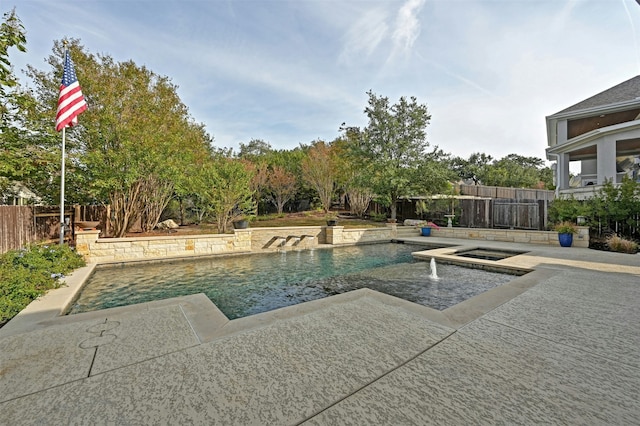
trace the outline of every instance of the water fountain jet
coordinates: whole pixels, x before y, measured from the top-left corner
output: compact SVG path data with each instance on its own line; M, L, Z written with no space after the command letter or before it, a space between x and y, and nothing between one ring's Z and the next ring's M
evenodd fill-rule
M429 278L436 280L440 279L439 278L437 274L437 270L435 258L431 258L430 265L430 273Z

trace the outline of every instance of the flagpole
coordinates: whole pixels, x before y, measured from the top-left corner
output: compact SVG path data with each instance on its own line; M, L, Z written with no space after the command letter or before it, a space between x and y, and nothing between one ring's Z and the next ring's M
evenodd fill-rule
M64 216L65 198L65 188L66 126L72 126L77 123L77 116L87 109L86 101L83 96L77 78L67 47L67 42L63 40L64 50L64 67L56 115L56 131L62 131L61 168L60 211L60 245L64 244L65 224Z
M61 181L60 204L60 230L59 243L60 245L64 244L64 234L65 228L64 215L65 193L65 141L66 133L65 131L66 127L62 127L62 149L61 172Z
M62 137L61 160L61 173L60 206L60 225L59 244L62 245L64 244L64 233L65 229L64 216L65 194L65 152L66 134L65 130L66 126L62 127ZM64 52L64 62L63 69L66 65L67 51L67 39L63 40Z

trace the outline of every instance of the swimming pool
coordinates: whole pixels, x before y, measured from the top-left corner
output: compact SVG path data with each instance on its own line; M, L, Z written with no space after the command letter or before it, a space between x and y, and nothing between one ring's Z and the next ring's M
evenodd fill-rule
M438 265L439 280L430 278L430 263L413 259L411 252L425 249L421 246L402 244L372 244L335 248L171 261L167 262L132 264L96 268L71 310L71 314L199 293L205 293L228 318L234 319L366 287L438 309L444 309L499 285L511 281L514 276L450 265Z

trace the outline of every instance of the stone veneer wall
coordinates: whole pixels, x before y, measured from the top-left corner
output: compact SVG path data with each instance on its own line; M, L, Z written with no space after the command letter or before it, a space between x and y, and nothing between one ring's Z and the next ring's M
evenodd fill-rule
M345 231L343 227L316 227L250 228L236 231L232 234L181 235L176 234L156 237L99 238L100 230L78 231L76 235L76 249L89 263L104 263L143 260L154 260L166 258L192 257L209 255L243 253L261 251L270 251L299 248L306 249L316 247L320 244L346 244L390 240L394 238L392 228L370 228Z
M212 255L241 253L299 248L307 249L323 244L336 245L383 241L388 241L399 236L396 224L387 224L387 226L378 228L346 229L342 226L320 227L252 228L241 230L234 230L234 234L180 235L176 234L162 237L99 238L100 231L77 231L76 236L76 250L90 263L103 263ZM508 230L452 227L433 229L431 235L437 237L554 245L559 246L556 232L546 231ZM573 246L587 248L589 244L588 227L578 227L580 233L574 236ZM415 228L415 236L419 236L419 228Z
M187 257L220 254L227 254L251 251L251 236L250 232L237 231L233 234L185 235L176 235L152 237L109 238L98 239L100 231L94 230L92 231L80 231L76 233L76 250L90 263L103 263L142 260L148 260L178 257Z
M309 226L307 227L285 227L253 228L248 229L251 233L251 250L253 251L285 249L290 248L312 248L320 244L324 244L326 240L324 227L318 226Z
M396 224L389 224L384 228L373 228L351 229L346 229L341 226L325 227L326 239L326 243L334 245L345 244L350 244L388 240L394 239L397 235L397 229Z
M435 237L453 238L479 240L540 244L552 245L559 246L558 235L556 231L537 231L529 230L499 229L442 227L438 229L432 228L431 235ZM578 234L574 235L573 242L573 247L589 248L589 228L584 226L578 226Z

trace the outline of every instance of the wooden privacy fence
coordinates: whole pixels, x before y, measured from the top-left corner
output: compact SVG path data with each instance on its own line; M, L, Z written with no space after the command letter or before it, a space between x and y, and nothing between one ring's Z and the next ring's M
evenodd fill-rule
M18 248L25 244L35 241L35 225L31 207L25 206L0 206L0 253L4 253L12 249Z
M4 253L10 250L21 248L30 243L45 242L57 242L59 238L60 226L60 211L58 206L10 206L0 205L0 253ZM71 225L70 230L67 234L67 238L73 238L74 224L79 221L100 221L103 229L106 221L105 206L70 206L65 209L65 220Z
M13 249L18 249L30 243L55 239L59 234L59 207L50 208L38 206L0 206L0 254ZM65 216L70 215L71 210L65 211Z
M547 226L547 215L549 203L555 198L555 192L550 190L515 188L461 184L460 193L467 196L480 197L484 199L466 199L460 200L461 217L459 219L460 226L475 227L544 230Z
M555 192L550 190L516 188L475 185L460 184L460 194L478 197L497 199L506 199L534 201L542 200L549 202L553 200L555 196Z
M477 228L505 228L512 229L545 230L547 225L547 216L548 202L541 200L490 199L464 199L460 201L460 209L459 226Z
M416 203L418 199L428 203L428 213L421 218L427 218L441 225L446 224L448 215L455 214L455 226L474 228L499 228L533 230L545 230L548 225L548 207L555 197L555 192L547 190L460 184L459 187L460 195L421 197L402 199L398 204L398 212L400 219L409 219L418 218L416 211Z

